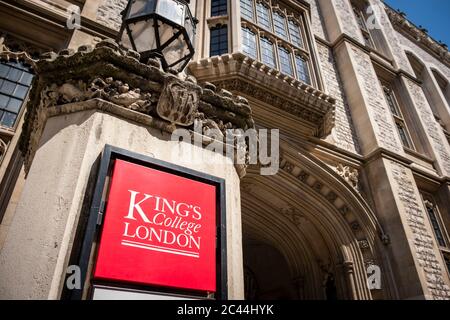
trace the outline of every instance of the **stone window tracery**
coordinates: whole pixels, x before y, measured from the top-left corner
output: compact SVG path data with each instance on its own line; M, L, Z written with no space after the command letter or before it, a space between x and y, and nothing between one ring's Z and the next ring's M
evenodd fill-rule
M244 53L251 57L256 59L257 57L256 42L256 34L251 30L243 26L242 31L242 48Z
M261 2L257 2L256 7L258 24L268 30L271 30L272 28L269 8L263 3Z
M308 39L304 12L292 12L288 9L280 7L280 4L276 4L270 0L241 0L240 5L242 21L242 32L241 36L242 44L242 52L254 59L258 59L268 67L279 70L285 75L295 78L304 83L312 86L316 85L317 78L315 76L311 58L311 46L306 39Z
M255 20L254 19L253 2L253 0L240 0L240 2L241 16L251 21Z
M269 39L265 37L261 37L260 41L262 62L269 66L273 68L276 68L276 64L274 48L273 44Z

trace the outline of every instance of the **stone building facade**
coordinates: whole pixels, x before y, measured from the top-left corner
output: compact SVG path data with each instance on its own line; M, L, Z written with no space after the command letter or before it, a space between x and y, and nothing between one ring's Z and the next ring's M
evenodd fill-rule
M238 182L242 230L242 243L229 244L229 249L242 256L233 268L235 278L244 285L236 287L232 297L253 299L450 299L450 54L447 47L433 39L399 12L376 0L190 0L191 11L198 19L195 56L185 72L210 88L229 91L247 99L257 128L275 128L280 130L279 172L272 176L261 176L257 166L249 166ZM48 58L51 51L66 57L101 43L104 38L116 38L126 0L0 0L0 18L0 278L13 254L12 239L25 228L15 214L21 205L23 187L28 179L26 149L20 139L23 130L27 130L26 104L38 60ZM61 285L44 277L34 288L52 287L47 290L11 293L0 280L0 297L61 298ZM46 257L48 264L42 270L52 275L62 254L70 255L70 242L66 252ZM80 8L81 28L66 28L74 5ZM71 206L57 195L52 195L60 206Z

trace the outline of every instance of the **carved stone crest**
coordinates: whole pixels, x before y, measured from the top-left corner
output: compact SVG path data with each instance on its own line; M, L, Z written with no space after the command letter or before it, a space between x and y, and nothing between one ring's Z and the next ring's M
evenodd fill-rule
M349 184L354 188L358 190L359 178L359 174L357 169L339 163L336 167L335 171Z
M157 107L157 112L160 117L172 123L182 126L191 126L194 122L196 113L198 109L199 99L201 92L201 88L188 82L183 82L175 78L170 77L166 79L165 85L161 94Z

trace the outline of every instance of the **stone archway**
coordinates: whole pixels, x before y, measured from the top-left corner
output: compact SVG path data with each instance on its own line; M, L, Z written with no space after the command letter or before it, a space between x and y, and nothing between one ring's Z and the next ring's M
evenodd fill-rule
M251 263L246 259L251 249L249 242L258 243L279 252L286 263L291 285L296 290L296 299L370 299L386 297L389 290L368 290L366 270L368 266L375 264L387 271L381 264L381 256L384 252L383 243L387 238L373 213L360 195L340 175L316 158L283 142L280 170L276 176L261 176L256 168L249 168L247 175L242 181L241 191L244 252L244 264L247 269ZM265 270L250 270L256 277L260 292L264 293L269 288L262 288L257 275ZM274 277L268 272L266 277ZM269 287L278 287L272 283Z

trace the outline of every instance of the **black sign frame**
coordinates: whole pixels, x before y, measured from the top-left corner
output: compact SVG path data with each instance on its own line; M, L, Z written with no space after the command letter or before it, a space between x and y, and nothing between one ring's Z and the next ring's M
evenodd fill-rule
M115 160L118 159L176 175L182 177L212 185L216 188L216 285L215 300L228 300L227 259L226 220L226 211L225 180L208 174L190 169L151 157L106 144L102 153L88 218L82 240L81 248L76 254L76 259L81 275L81 286L63 295L71 300L82 300L85 287L89 269L94 242L99 239L106 206L104 198L105 193L109 187L108 182ZM142 290L154 293L159 292L166 294L178 294L201 299L212 299L201 292L190 290L182 290L163 287L157 287L107 282L96 283L96 284L113 286L117 288L125 288L129 290Z

